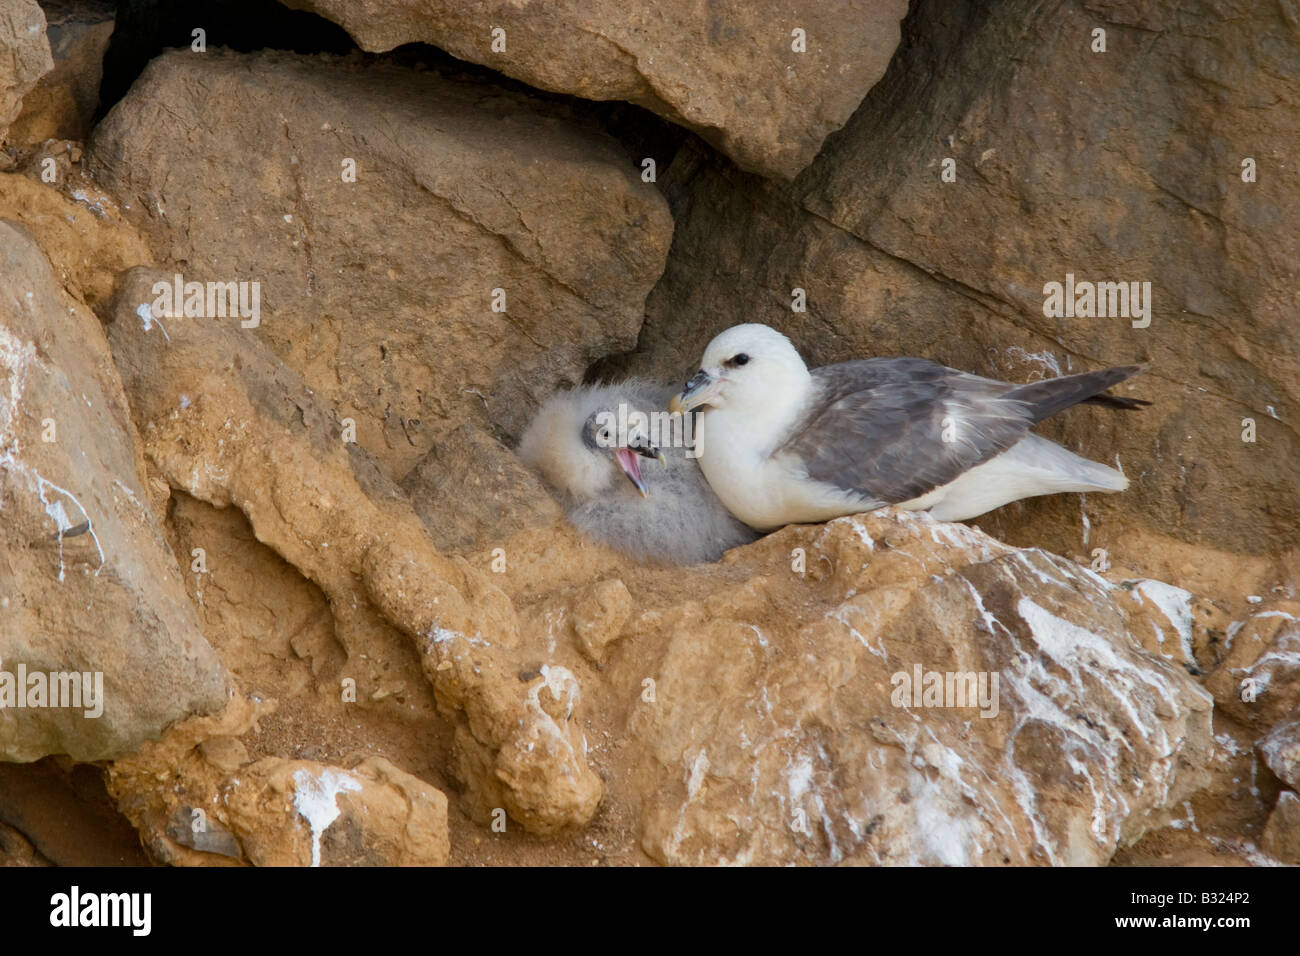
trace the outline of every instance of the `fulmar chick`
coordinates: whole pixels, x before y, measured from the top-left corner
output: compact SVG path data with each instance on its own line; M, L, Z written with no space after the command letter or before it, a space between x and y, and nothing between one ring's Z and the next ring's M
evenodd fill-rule
M717 560L727 549L756 540L759 535L732 516L713 494L695 459L687 455L682 427L668 429L666 408L673 389L635 380L614 385L586 386L553 395L542 405L522 437L518 451L522 460L540 473L559 494L570 522L588 537L639 560L668 565L690 565ZM655 436L654 415L664 428ZM657 437L662 448L652 444L651 437Z

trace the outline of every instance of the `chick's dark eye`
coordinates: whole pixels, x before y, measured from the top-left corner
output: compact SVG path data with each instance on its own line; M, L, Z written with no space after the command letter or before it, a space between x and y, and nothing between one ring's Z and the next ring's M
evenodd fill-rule
M733 357L727 364L733 367L740 367L745 365L750 361L750 357L744 353L740 353Z

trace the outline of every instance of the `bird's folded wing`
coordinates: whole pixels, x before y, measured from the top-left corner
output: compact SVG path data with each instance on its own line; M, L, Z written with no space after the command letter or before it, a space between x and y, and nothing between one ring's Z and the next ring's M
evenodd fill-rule
M911 500L951 481L969 469L1018 443L1035 419L1032 405L1006 396L1015 386L971 375L921 359L896 358L846 362L813 370L815 394L803 420L776 454L793 457L809 477L858 494L871 501L889 504Z
M1035 423L1080 402L1092 401L1120 408L1135 408L1147 402L1103 394L1104 390L1144 370L1142 366L1116 367L1017 385L971 375L921 359L895 358L847 362L814 370L814 394L809 410L779 452L794 457L810 477L884 504L907 502L951 481L969 469L1014 446Z

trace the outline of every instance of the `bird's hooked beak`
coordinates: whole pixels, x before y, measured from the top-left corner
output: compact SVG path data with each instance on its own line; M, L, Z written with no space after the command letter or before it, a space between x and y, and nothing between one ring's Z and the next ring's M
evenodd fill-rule
M722 385L722 381L701 368L688 381L684 389L669 402L670 413L685 413L697 407L710 404L718 395Z
M614 456L619 467L641 494L643 498L648 498L648 490L641 474L639 461L639 457L654 458L662 465L666 465L666 457L645 439L635 439L624 447L614 448Z

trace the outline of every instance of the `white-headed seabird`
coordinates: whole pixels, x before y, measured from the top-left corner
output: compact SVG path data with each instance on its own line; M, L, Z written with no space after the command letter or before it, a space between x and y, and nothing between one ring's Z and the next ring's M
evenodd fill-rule
M1018 385L982 378L918 358L881 358L844 362L810 371L785 335L758 323L726 329L708 344L697 371L669 406L676 412L702 408L697 426L701 469L717 496L732 513L755 529L768 530L792 523L815 523L892 504L908 510L928 510L940 520L965 520L1021 498L1060 492L1122 491L1129 483L1121 472L1081 457L1028 431L1033 424L1082 401L1130 409L1147 403L1101 393L1143 370L1141 366L1123 366Z
M712 492L695 459L688 456L687 449L661 436L657 447L647 426L654 412L667 419L666 407L674 389L633 380L615 385L583 387L553 395L541 407L521 438L518 453L524 462L538 471L559 494L570 522L585 535L639 560L671 565L687 565L716 560L728 549L754 540L759 536L731 515ZM662 465L648 464L643 472L640 459L657 459ZM620 436L618 421L632 422ZM683 436L680 421L674 435Z

